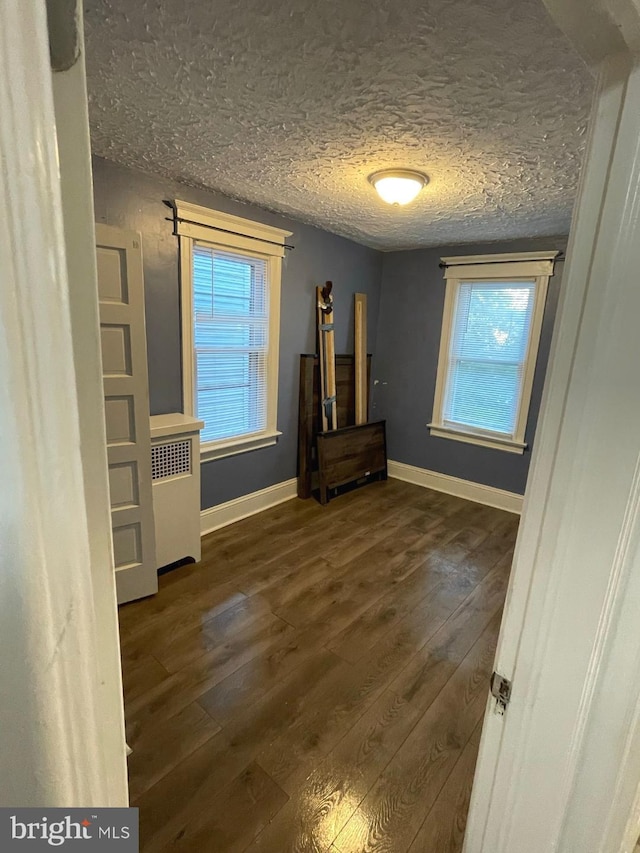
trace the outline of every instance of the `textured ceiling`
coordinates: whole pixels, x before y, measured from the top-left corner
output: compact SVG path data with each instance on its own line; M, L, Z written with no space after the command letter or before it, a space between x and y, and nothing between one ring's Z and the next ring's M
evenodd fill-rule
M576 188L593 83L585 67L548 16L540 0L156 0L87 0L85 14L91 122L94 153L120 163L216 191L289 215L377 248L390 249L567 233ZM417 168L429 174L431 183L413 204L400 210L383 204L366 180L371 171L391 166Z

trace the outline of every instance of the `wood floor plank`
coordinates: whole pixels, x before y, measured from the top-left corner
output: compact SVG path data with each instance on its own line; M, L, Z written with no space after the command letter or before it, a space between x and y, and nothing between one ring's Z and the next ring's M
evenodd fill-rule
M498 532L494 531L489 536L479 547L470 551L467 561L468 566L485 572L489 571L505 558L505 554L508 552L512 554L513 548L513 543L510 536L500 531Z
M323 551L322 556L335 570L344 566L360 556L370 551L375 544L392 536L395 530L406 528L420 519L421 515L419 510L404 507L389 511L383 511L379 513L369 513L366 522L352 539L347 548L341 541L335 541Z
M251 841L287 801L287 796L268 775L253 761L230 783L217 800L215 809L192 808L181 830L160 848L151 843L142 847L144 853L156 850L197 851L216 853L222 851L237 853L244 850Z
M133 751L128 760L130 796L135 800L166 775L184 759L220 731L221 727L197 704L192 703L176 715L155 726L142 729L127 728L127 741Z
M170 717L198 698L229 675L292 632L293 628L281 620L274 621L271 613L252 622L241 635L199 657L193 662L132 701L125 710L128 720L146 726L156 719Z
M145 651L129 657L123 668L123 690L126 701L130 702L152 689L169 677L169 673L154 656Z
M297 853L302 850L311 853L323 853L352 815L362 799L421 717L412 706L386 690L301 785L293 792L287 804L249 848L250 853L269 853L276 850L280 853Z
M313 513L301 524L283 529L274 530L269 527L263 528L250 548L245 545L232 553L216 551L215 557L217 574L224 577L233 576L238 587L250 594L261 590L264 585L269 585L281 574L282 570L297 567L305 555L317 555L320 551L320 546L326 538L326 525L330 524L335 541L343 541L362 531L362 519L373 526L377 517L382 518L389 513L385 503L375 499L371 494L363 496L359 492L359 500L354 501L348 516L340 513L339 504L333 503L323 509L316 505Z
M182 762L133 804L140 808L141 837L150 850L162 850L188 823L193 809L209 810L218 800L221 792L229 782L248 766L262 747L278 738L305 709L310 684L318 683L339 664L339 658L324 650L316 656L303 663L261 700L245 707L243 711L235 714L222 731Z
M274 612L296 597L304 603L305 599L313 595L312 590L322 585L323 581L332 574L332 569L326 561L316 551L310 555L305 551L307 555L304 559L298 558L295 565L291 566L286 558L280 565L284 570L281 574L278 569L278 576L275 583L266 582L269 568L265 566L264 581L260 578L259 594L268 601Z
M421 709L426 710L438 695L477 640L491 622L497 619L495 631L499 626L499 616L506 589L506 579L496 571L483 580L422 647L393 681L390 686L392 690Z
M425 853L425 851L438 851L438 853L461 853L463 845L466 826L466 819L469 807L472 785L483 723L479 722L448 779L439 794L432 808L409 849L411 853Z
M406 616L418 607L422 602L439 584L446 583L453 584L469 593L473 590L473 584L463 575L457 574L454 568L445 563L432 565L424 571L418 570L413 572L392 590L377 599L344 629L340 633L327 643L327 647L346 660L355 663L366 655L369 650Z
M249 525L252 529L250 535L228 540L223 543L217 541L217 532L202 540L203 565L215 568L216 583L237 581L251 571L258 569L269 556L279 554L283 555L294 549L309 533L313 533L317 528L319 519L317 507L307 506L310 502L294 500L288 504L296 509L302 503L304 508L295 510L292 517L286 518L286 510L281 510L283 517L274 519L262 517L272 514L273 510L253 516L245 521L236 523L233 527Z
M403 512L398 510L389 512L385 504L362 506L331 525L331 548L325 548L327 538L325 524L317 524L315 532L309 532L294 549L266 560L256 569L244 572L238 582L247 594L262 593L270 600L274 608L311 587L314 582L331 574L335 579L340 574L335 565L331 566L325 557L327 553L342 553L342 564L348 562L349 555L358 556L364 546L368 552L378 541L392 535L398 526L408 526L419 517L415 513L409 518L403 516Z
M158 596L123 607L120 618L127 732L135 751L130 761L131 790L139 810L143 852L174 850L221 853L248 848L253 853L353 853L361 850L376 853L430 853L430 845L457 852L463 832L471 773L472 731L484 710L491 645L496 640L517 529L517 516L391 479L338 497L327 506L295 499L204 537L202 563L182 566L161 577Z
M402 853L408 849L460 756L462 751L484 711L486 703L488 681L496 646L496 624L490 624L385 769L335 840L339 848L346 853L372 852L393 850Z
M292 791L317 760L325 755L375 700L401 670L447 620L470 592L452 576L449 585L443 582L385 637L371 649L368 655L355 665L344 663L321 684L312 688L306 712L297 719L281 737L258 755L260 763L286 791Z
M436 512L441 519L446 515L445 507L450 500L450 496L429 489L425 489L416 485L405 483L402 490L403 504L423 510ZM459 503L456 508L460 506Z
M316 587L311 597L314 607L313 613L301 604L300 622L310 627L285 638L283 642L254 659L202 695L199 701L218 720L225 719L253 695L254 699L270 688L277 679L320 646L324 642L327 647L339 653L332 640L345 620L354 630L341 629L349 634L340 645L343 650L350 645L358 651L357 659L361 658L402 619L404 611L397 611L397 618L390 619L383 603L383 589L379 590L380 600L367 610L362 622L353 617L363 609L374 594L370 588L375 580L375 575L357 586L357 592L364 596L361 601L349 596L348 586L340 588L340 601L335 601L334 578L329 584L331 596L324 599ZM471 587L466 578L454 575L444 564L425 570L411 591L411 606L406 608L407 612L420 606L426 596L446 577L447 583L456 587L456 602L463 591L469 592ZM393 565L386 561L385 567L393 574ZM326 576L327 568L325 564L321 568L322 576ZM405 562L405 568L412 562L410 556ZM423 616L434 611L422 610ZM356 584L352 578L350 582L352 586ZM396 581L390 580L390 587Z
M159 578L160 594L154 598L146 599L142 602L135 602L120 609L120 627L122 638L123 657L126 657L130 649L152 649L156 642L175 632L183 631L234 606L244 597L235 584L227 583L219 585L202 583L203 579L193 577L190 588L176 590L169 588L165 594L163 578ZM135 606L145 604L144 610Z
M325 638L326 628L321 622L306 629L296 630L284 636L283 640L251 660L203 694L198 700L199 704L209 712L214 719L224 724L228 722L250 702L254 703L266 695L290 672L321 649Z
M295 625L306 624L321 617L328 607L336 608L343 605L355 595L366 606L373 597L378 597L384 593L385 587L397 583L425 562L424 539L430 537L411 527L409 520L406 526L399 525L361 553L357 553L339 567L330 563L330 571L311 586L286 596L283 602L275 608L274 612L287 622ZM356 615L364 608L360 607L352 615Z
M247 630L254 623L260 620L273 624L277 623L277 617L273 613L267 601L257 596L242 597L237 603L214 616L203 619L200 623L186 630L165 633L163 637L154 643L154 655L170 673L176 673L199 657L223 645Z

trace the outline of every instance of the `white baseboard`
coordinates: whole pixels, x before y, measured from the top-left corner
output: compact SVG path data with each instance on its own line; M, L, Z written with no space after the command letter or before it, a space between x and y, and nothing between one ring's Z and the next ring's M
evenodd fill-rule
M297 479L294 478L201 511L201 536L272 507L289 500L297 496Z
M521 511L523 496L514 493L431 471L389 459L388 466L388 475L393 478L483 504L519 514ZM287 501L297 496L297 479L294 478L258 491L201 511L201 536L205 535L223 527Z
M447 475L399 462L388 460L388 475L393 478L500 509L517 514L521 514L523 499L522 495Z

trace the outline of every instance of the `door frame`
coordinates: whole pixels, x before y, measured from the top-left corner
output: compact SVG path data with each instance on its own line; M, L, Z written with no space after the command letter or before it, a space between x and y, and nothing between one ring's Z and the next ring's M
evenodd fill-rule
M70 68L51 74L59 162L61 203L66 252L73 351L78 397L78 411L85 499L88 527L94 612L99 649L94 662L99 675L100 694L98 703L106 782L113 804L128 804L128 788L122 677L111 524L99 319L92 169L86 79L82 0L76 0L77 60ZM69 3L48 1L49 27L62 38L71 21L68 11ZM56 30L52 26L51 15L57 4L61 10Z
M535 447L496 657L496 671L513 682L513 700L502 716L491 697L488 702L465 839L465 853L539 853L543 851L631 851L640 832L640 636L629 630L640 591L639 511L640 475L634 473L636 447L624 447L611 412L610 443L630 459L629 477L607 484L605 475L592 497L602 505L602 534L613 546L608 559L598 562L598 547L593 548L594 565L584 562L588 585L571 562L576 540L594 538L585 516L573 511L581 489L598 484L584 472L597 456L589 442L597 432L584 418L605 395L602 368L614 364L611 320L622 305L637 311L637 284L631 271L638 268L638 207L640 200L640 72L636 63L640 16L634 0L546 0L549 11L593 69L597 80L586 158L571 231L564 281ZM560 617L563 601L579 588L585 618L562 622ZM632 343L628 344L629 357L638 357Z
M128 798L122 690L109 509L99 341L90 154L82 26L82 3L78 0L75 17L64 0L5 0L0 5L0 179L7 210L0 223L0 259L4 277L0 295L0 360L4 382L0 390L3 487L0 619L2 670L0 713L0 798L4 806L127 806ZM51 72L49 35L64 42L62 54L72 53L65 71Z

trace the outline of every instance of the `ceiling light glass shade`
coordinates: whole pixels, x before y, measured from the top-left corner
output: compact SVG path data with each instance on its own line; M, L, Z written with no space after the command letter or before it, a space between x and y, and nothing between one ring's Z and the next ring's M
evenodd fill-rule
M383 170L370 175L369 180L383 200L389 204L396 205L405 205L414 200L420 191L428 182L427 176L422 173L411 170Z

